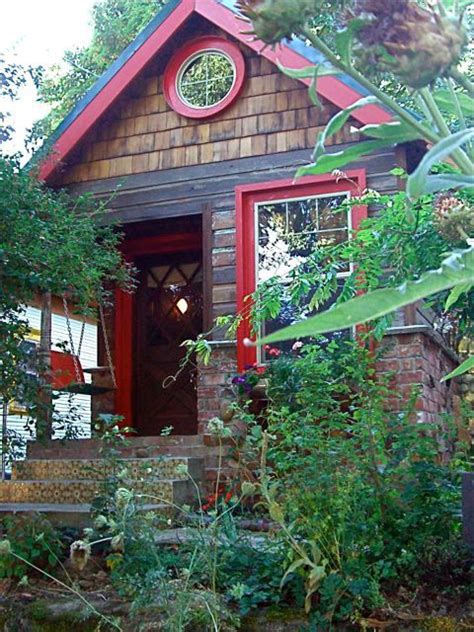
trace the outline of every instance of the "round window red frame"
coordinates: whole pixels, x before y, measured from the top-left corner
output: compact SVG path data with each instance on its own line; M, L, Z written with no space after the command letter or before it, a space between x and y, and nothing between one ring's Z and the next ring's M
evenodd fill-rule
M222 38L205 36L191 41L176 53L166 67L163 78L163 88L165 98L170 107L180 114L190 118L206 118L214 115L228 107L238 96L242 88L245 77L245 61L242 53L237 45ZM180 72L183 67L190 58L198 53L210 50L222 53L231 60L235 68L235 80L230 92L220 101L211 107L195 108L185 103L178 93L177 82Z

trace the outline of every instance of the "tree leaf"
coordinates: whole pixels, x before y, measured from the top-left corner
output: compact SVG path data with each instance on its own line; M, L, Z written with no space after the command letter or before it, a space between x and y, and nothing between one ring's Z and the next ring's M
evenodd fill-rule
M373 96L367 96L357 101L353 104L342 110L332 117L327 124L324 130L319 134L313 155L313 159L316 161L319 156L325 154L325 146L326 140L340 130L350 117L353 111L367 105L378 103L378 99Z
M453 288L450 293L446 301L444 311L448 311L453 304L455 304L462 294L469 292L472 286L470 283L463 285L459 285Z
M285 582L287 577L292 573L294 573L297 569L306 564L306 560L304 558L300 558L296 560L287 568L287 569L280 583L280 588L282 588Z
M462 174L437 174L427 176L424 185L424 194L431 194L439 191L451 189L468 188L474 187L474 176L470 176Z
M318 76L325 76L329 75L342 74L340 70L328 65L321 64L310 66L300 69L294 69L286 67L277 62L277 66L282 73L292 78L299 79L310 79L314 77L316 68Z
M335 45L337 52L341 58L342 61L347 65L351 65L352 55L352 44L356 33L362 28L368 24L368 20L357 18L351 20L348 24L347 28L336 33L335 40Z
M443 139L434 145L423 158L414 173L409 176L407 180L407 195L412 200L416 199L425 193L425 186L427 177L433 165L441 161L455 150L461 146L474 136L474 128L460 131L448 137Z
M319 156L314 163L299 168L296 173L295 178L307 175L313 175L327 173L344 166L363 155L368 154L377 149L385 147L391 144L386 141L378 140L372 140L355 143L342 151L331 153L326 153Z
M474 369L474 355L468 358L463 362L455 369L441 379L441 383L451 379L463 374Z
M466 250L453 252L443 262L439 269L430 271L423 275L419 280L407 282L396 288L379 289L337 305L333 308L273 333L257 341L257 346L303 337L316 335L341 330L379 318L400 308L442 291L456 286L474 283L474 246Z
M422 136L419 134L404 122L396 120L392 122L375 125L374 124L366 125L358 130L367 136L379 139L388 140L394 143L400 143L418 139Z
M308 94L313 104L320 109L324 109L323 108L322 104L318 97L317 90L317 82L318 76L317 67L316 65L314 74L312 80L308 89Z
M457 116L457 110L455 105L453 102L453 98L451 92L445 89L434 90L432 94L437 104L443 111ZM474 99L465 93L457 91L456 94L460 107L464 115L471 118L474 114Z

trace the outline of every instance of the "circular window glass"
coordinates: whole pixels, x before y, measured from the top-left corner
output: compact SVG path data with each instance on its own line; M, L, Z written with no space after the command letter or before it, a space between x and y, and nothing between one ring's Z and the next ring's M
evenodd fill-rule
M220 51L207 50L199 53L187 61L183 67L177 79L177 88L180 98L189 106L193 108L209 108L221 102L232 91L236 78L236 70L233 61Z

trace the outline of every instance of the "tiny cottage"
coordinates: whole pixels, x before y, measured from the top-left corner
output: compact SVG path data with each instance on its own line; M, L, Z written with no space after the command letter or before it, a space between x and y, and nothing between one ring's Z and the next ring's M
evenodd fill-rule
M322 61L319 54L299 41L288 41L274 50L251 38L234 5L227 0L171 0L80 101L56 131L49 154L40 164L40 177L52 187L65 187L74 194L91 193L105 203L110 221L118 223L124 232L123 255L138 268L138 289L133 295L118 291L99 338L99 364L107 367L107 346L114 366L116 389L106 368L94 374L95 383L112 386L106 393L93 397L93 413L108 412L124 416L126 424L135 428L141 446L171 425L174 435L182 435L181 445L200 445L199 435L205 436L207 421L221 412L230 376L257 359L255 350L244 347L241 339L249 333L243 325L237 341L229 341L217 332L213 336L214 351L210 367L187 367L170 382L166 377L175 375L184 352L181 343L210 328L215 316L237 312L258 281L275 272L271 252L276 239L284 244L286 234L302 232L310 220L316 227L315 238L345 239L369 211L361 206L347 216L330 212L340 199L370 187L381 192L397 190L398 181L390 172L396 165L409 169L417 162L417 148L404 145L374 153L349 166L346 180L330 174L293 180L297 167L309 162L316 135L334 113L366 94L361 87L342 75L320 77L317 85L322 108L314 107L308 94L309 79L293 79L280 72L278 64L297 70ZM450 387L438 381L451 367L453 360L419 309L414 306L401 314L388 336L391 347L379 370L395 370L398 389L406 393L414 383L423 385L417 410L425 420L450 407ZM359 141L358 128L365 124L389 121L392 115L381 107L372 105L359 109L335 137L336 149Z

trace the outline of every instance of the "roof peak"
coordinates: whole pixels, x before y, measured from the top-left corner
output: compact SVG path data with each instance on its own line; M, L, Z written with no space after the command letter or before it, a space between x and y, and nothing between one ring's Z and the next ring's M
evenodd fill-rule
M171 39L192 15L199 15L250 48L256 51L273 63L300 69L312 64L325 62L323 56L300 40L285 40L278 48L270 49L243 32L240 15L232 0L169 0L150 22L77 103L30 162L39 164L39 179L46 181L52 177L61 161L66 158L87 134L95 123L116 101L131 83L143 70L147 64ZM350 78L340 75L322 76L318 81L318 93L341 109L346 107L368 93ZM353 115L363 124L388 121L392 116L381 107L374 105L358 109ZM298 79L308 85L311 79Z

